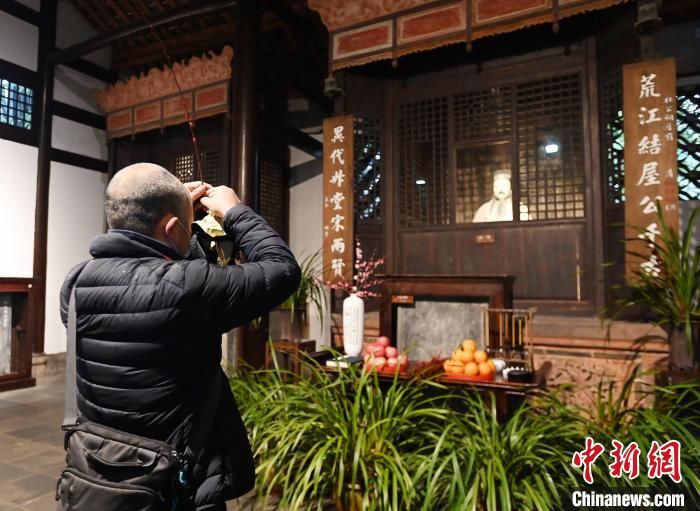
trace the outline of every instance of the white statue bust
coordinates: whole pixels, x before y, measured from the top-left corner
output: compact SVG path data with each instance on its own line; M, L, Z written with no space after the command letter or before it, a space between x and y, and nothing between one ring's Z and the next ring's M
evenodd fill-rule
M478 208L473 219L473 223L482 222L513 221L513 209L512 198L511 175L509 170L498 170L494 172L493 183L493 197ZM520 203L520 220L530 220L527 206Z

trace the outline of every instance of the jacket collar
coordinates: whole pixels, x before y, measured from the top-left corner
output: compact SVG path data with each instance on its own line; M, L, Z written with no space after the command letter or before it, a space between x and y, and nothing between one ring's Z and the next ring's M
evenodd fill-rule
M95 258L123 257L127 258L154 257L175 260L179 260L183 258L173 249L160 241L153 238L134 231L118 229L110 229L106 234L100 235L94 238L90 245L90 255Z

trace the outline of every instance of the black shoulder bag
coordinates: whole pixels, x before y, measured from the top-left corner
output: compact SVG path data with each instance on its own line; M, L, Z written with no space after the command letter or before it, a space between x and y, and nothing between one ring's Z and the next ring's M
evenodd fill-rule
M190 478L198 461L207 435L211 429L219 402L221 387L220 372L216 371L210 392L194 422L190 440L186 448L180 451L174 446L167 443L130 434L88 421L78 420L76 377L76 355L77 319L74 287L71 293L68 313L64 429L65 435L66 465L58 481L56 496L58 511L175 511L194 509L192 502L194 490L190 483Z

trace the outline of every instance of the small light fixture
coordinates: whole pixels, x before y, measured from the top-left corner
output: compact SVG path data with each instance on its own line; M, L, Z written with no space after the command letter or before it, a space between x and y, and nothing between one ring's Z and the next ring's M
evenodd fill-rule
M558 153L560 148L558 144L554 142L549 142L551 143L547 143L544 147L544 150L547 155L552 155Z
M416 185L424 185L426 184L426 180L422 178L417 178L415 182Z

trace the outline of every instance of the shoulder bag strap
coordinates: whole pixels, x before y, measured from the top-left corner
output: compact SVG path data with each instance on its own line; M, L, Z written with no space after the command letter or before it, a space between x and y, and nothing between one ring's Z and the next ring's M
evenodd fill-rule
M76 366L76 355L77 317L75 301L75 284L71 291L68 311L67 334L66 368L65 377L64 419L63 424L64 428L76 425L78 416L77 399Z

